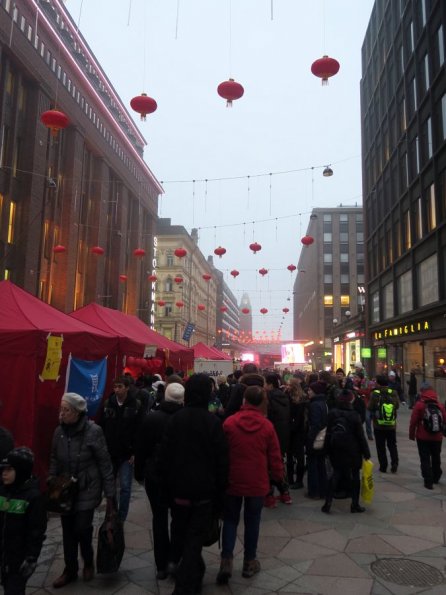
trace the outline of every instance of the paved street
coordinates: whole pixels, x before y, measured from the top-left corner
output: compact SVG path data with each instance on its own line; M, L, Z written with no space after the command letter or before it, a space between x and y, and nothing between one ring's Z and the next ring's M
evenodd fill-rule
M365 514L350 514L350 500L335 500L331 515L324 515L320 510L321 502L304 499L303 490L293 491L293 505L264 511L258 555L263 571L252 579L241 578L242 546L238 543L234 575L228 587L215 586L215 578L219 564L218 547L205 549L206 568L203 595L295 593L303 594L356 595L369 594L378 595L419 593L440 595L446 592L445 578L446 478L446 460L445 465L445 480L431 492L423 488L415 442L408 441L407 432L410 411L400 408L399 439L400 466L397 475L375 473L375 498ZM80 593L101 593L135 595L144 593L166 595L173 591L173 582L169 580L156 583L150 532L150 514L144 491L138 485L135 490L129 518L125 525L127 548L120 572L109 576L100 575L87 585L80 580L60 591L69 595ZM51 519L47 537L37 574L30 579L28 592L38 595L55 592L50 585L63 569L61 537L58 519ZM104 514L102 509L96 516L96 530ZM376 462L375 446L371 443L372 459ZM383 560L374 567L375 573L371 567L377 560ZM400 584L385 579L389 577L398 580Z

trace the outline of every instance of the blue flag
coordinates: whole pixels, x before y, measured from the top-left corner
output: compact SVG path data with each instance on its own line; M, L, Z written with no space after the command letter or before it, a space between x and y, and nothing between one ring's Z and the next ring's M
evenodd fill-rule
M66 392L74 392L82 396L87 402L88 412L88 416L92 417L96 414L102 399L105 389L107 373L107 357L97 361L86 361L75 358L70 355L67 369Z

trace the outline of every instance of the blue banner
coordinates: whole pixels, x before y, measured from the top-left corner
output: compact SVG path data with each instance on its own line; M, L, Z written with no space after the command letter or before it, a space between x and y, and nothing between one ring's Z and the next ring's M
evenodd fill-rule
M65 392L74 392L86 399L88 408L88 417L94 417L97 412L105 390L107 371L107 357L97 361L85 361L70 356L68 365L66 387Z

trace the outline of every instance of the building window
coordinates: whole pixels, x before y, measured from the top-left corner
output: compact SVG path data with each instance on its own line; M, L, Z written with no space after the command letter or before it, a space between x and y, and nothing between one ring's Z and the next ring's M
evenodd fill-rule
M333 281L333 275L328 273L326 274L324 274L324 284L331 284Z
M350 280L350 277L348 273L341 273L340 278L340 283L343 284L349 284Z
M356 237L356 242L360 244L364 242L364 233L362 232L357 232Z
M330 222L331 224L332 218L331 214L324 214L323 217L323 221L326 222Z
M441 24L437 32L438 50L439 66L441 67L445 61L444 40L443 26Z
M349 237L348 232L340 232L340 234L339 238L341 243L348 243Z
M168 267L172 267L174 263L174 259L173 254L171 251L168 251L166 255L166 264Z
M323 237L323 241L327 243L332 242L332 233L330 232L324 232Z
M437 255L435 254L420 263L417 269L418 276L417 280L418 292L418 303L419 307L438 301L439 297L438 282L438 266Z
M14 240L14 231L16 215L16 203L13 201L11 201L10 204L8 221L7 240L8 244L12 244Z
M333 259L332 255L331 253L327 253L323 255L323 262L326 263L332 263Z
M420 171L420 157L419 144L419 140L418 136L416 136L413 142L414 146L415 170L415 173L418 175Z
M426 124L427 146L427 153L428 159L432 158L433 154L433 146L432 125L432 121L430 117L426 120Z
M427 219L428 231L432 231L437 225L436 206L435 191L435 187L433 183L429 188L428 192L427 203Z
M333 306L333 296L331 295L325 295L324 298L324 305L325 307L329 307Z
M170 292L173 291L173 283L171 278L168 278L165 283L165 290L166 292Z
M380 320L379 298L379 294L380 293L376 292L372 294L371 299L371 316L372 322L379 322Z
M442 96L441 104L442 122L442 126L443 140L445 140L446 138L446 94Z
M408 209L403 216L404 221L405 239L405 249L408 250L411 248L412 244L411 222L410 212Z
M409 270L398 278L398 304L399 314L400 314L413 310L412 280L412 272L413 271Z
M171 303L166 303L164 311L164 315L165 317L169 317L172 313L173 309L173 304Z
M421 239L423 236L423 219L422 204L422 200L420 196L417 201L416 208L416 235L417 239Z
M340 261L341 263L345 263L349 262L349 254L347 253L341 253L340 256Z
M350 304L350 296L348 295L341 295L340 298L340 302L341 306L349 306Z
M348 224L348 215L346 214L340 214L339 218L340 222L347 222Z
M421 10L421 25L424 27L426 24L426 0L420 0Z
M383 299L384 319L388 319L394 317L394 308L393 287L393 283L389 283L384 287L383 294Z
M424 73L425 91L429 90L430 84L429 65L428 55L426 54L424 58Z

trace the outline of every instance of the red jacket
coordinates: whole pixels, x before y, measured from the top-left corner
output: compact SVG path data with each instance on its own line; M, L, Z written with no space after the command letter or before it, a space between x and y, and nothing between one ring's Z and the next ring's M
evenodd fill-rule
M277 435L271 422L256 407L246 404L237 413L227 418L224 423L223 428L229 443L229 486L225 493L230 495L241 496L264 496L270 491L270 475L273 480L282 481L284 476L284 468Z
M440 441L444 438L442 432L434 433L430 433L425 429L423 421L426 403L431 402L435 404L440 408L443 418L443 422L446 423L446 411L443 405L439 402L437 393L433 389L429 389L422 392L420 399L416 402L412 411L409 428L409 437L412 441L415 439L429 441Z

